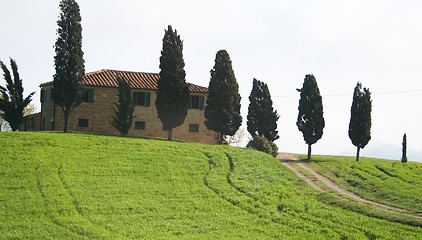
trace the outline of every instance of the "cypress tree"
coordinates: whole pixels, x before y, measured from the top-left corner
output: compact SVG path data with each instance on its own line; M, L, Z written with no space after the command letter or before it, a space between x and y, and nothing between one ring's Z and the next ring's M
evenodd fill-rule
M80 23L81 18L78 4L73 0L62 0L59 5L61 10L60 19L57 21L58 27L57 33L58 37L55 44L55 51L56 55L54 59L56 72L54 76L53 85L53 97L54 103L60 106L64 113L64 132L68 132L68 120L72 110L82 102L82 92L80 83L83 79L85 70L84 69L84 64L82 46L82 28Z
M16 62L12 59L10 59L10 64L12 69L13 75L13 80L10 72L2 61L0 61L0 65L4 73L3 75L6 82L6 87L0 86L0 110L1 118L8 122L13 132L14 131L18 130L20 126L25 120L24 115L24 110L27 105L32 101L31 97L36 93L34 92L30 93L26 98L23 98L23 90L22 81L19 76L18 69ZM1 130L1 124L0 127Z
M297 89L300 93L299 107L298 108L299 112L296 125L297 124L298 128L302 133L305 141L308 145L308 160L311 160L311 145L315 143L322 137L323 133L323 129L325 126L325 121L323 117L323 110L322 99L315 77L311 74L305 77L302 89Z
M209 92L206 103L205 112L205 124L208 129L220 133L219 142L221 144L223 140L223 135L233 135L241 125L242 119L240 112L240 102L241 98L238 92L238 84L236 80L229 55L226 50L221 50L217 52L214 67L211 71L211 78L209 84Z
M250 103L248 108L247 125L248 132L254 137L257 136L264 137L268 140L272 142L279 138L277 127L277 121L279 117L276 110L274 110L272 104L273 104L267 84L256 79L253 79L253 87L251 93L249 97Z
M163 46L160 59L160 78L158 81L157 97L155 102L159 117L163 125L164 129L168 129L168 140L172 140L172 133L174 128L183 124L187 114L187 108L189 93L188 86L185 79L184 63L182 51L183 49L183 43L176 30L174 32L170 24L165 32L163 40Z
M117 75L118 87L118 91L117 95L119 100L113 104L114 116L112 116L113 121L110 123L123 135L128 134L130 128L131 128L134 116L133 115L134 111L134 107L131 96L131 87L129 82Z
M401 159L402 163L406 163L408 161L407 156L407 139L406 132L403 136L402 145L402 157Z
M362 83L358 82L354 90L353 101L351 109L351 115L349 127L349 137L352 141L353 145L357 147L356 161L359 161L360 149L363 149L371 139L371 117L372 105L371 94L368 88L364 88L362 91Z

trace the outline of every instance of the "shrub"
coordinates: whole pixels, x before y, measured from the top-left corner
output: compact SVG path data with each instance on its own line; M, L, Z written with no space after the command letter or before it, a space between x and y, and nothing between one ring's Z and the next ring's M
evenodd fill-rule
M258 136L255 136L247 145L247 147L261 151L269 154L275 157L277 156L278 152L278 148L276 144L267 140L266 138Z

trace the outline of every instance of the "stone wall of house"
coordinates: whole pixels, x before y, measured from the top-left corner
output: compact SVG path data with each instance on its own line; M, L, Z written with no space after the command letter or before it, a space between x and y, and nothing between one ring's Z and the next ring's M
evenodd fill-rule
M86 87L86 89L93 89L93 103L85 102L73 110L69 119L69 129L73 131L92 132L116 135L120 135L119 131L111 125L113 110L112 103L117 102L117 88L107 87ZM163 130L161 121L158 117L157 111L155 105L156 94L154 90L149 90L137 89L132 92L150 92L150 106L135 106L134 118L132 127L127 135L134 136L142 136L163 138L167 138L168 132ZM173 139L210 144L218 144L218 133L208 130L204 124L205 119L204 114L204 110L194 109L189 109L188 114L183 124L173 130ZM45 130L52 130L52 124L48 122L48 119L54 119L55 130L63 130L64 120L63 112L59 106L55 106L55 114L53 103L49 100L42 102L42 111L41 122L45 116L47 123ZM190 132L189 124L199 124L199 132ZM145 130L135 129L135 122L145 122ZM82 127L78 125L80 119L84 119L88 120L88 127ZM207 94L199 93L191 93L191 95L205 96L205 99ZM48 93L52 86L44 86Z
M41 113L35 113L37 114L33 114L26 116L27 119L20 125L19 130L20 131L40 131L41 122L39 121L41 120L40 117Z

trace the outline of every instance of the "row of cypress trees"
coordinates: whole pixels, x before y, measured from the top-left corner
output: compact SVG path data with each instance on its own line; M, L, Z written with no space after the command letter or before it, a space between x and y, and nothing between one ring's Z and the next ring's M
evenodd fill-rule
M172 27L168 26L163 39L163 45L160 60L160 78L158 82L157 98L155 103L159 117L165 128L168 129L168 139L171 140L173 128L182 125L187 114L187 106L189 94L189 90L185 78L183 54L183 43L176 30L173 31ZM211 77L209 85L209 91L204 114L206 119L205 124L208 129L219 133L219 143L223 142L223 135L233 135L241 125L242 119L240 112L240 95L238 92L238 85L231 65L231 61L228 53L224 50L219 50L216 55L215 64L211 72Z
M305 141L308 145L308 160L311 160L311 146L319 140L322 136L325 125L325 121L323 117L323 110L322 99L315 77L311 74L306 76L302 88L296 90L300 92L299 111L297 122L298 129L302 132ZM371 94L368 88L362 88L362 84L358 82L354 90L352 107L348 133L353 145L357 147L356 161L359 161L360 149L363 149L367 144L371 138L371 117L372 105Z
M183 123L187 113L186 105L189 93L185 80L184 64L182 52L183 48L183 44L177 31L173 31L172 27L168 26L163 39L163 48L161 52L160 63L160 78L158 82L158 87L156 105L159 117L162 122L169 130L168 140L172 140L172 128L179 126ZM205 118L205 124L208 129L219 133L219 143L222 144L224 135L234 135L239 128L242 122L239 88L232 66L229 54L226 50L219 50L216 55L214 67L210 71L209 91L204 112ZM272 102L268 88L266 84L255 79L253 80L253 88L251 93L248 117L248 130L252 136L257 136L264 137L272 142L279 138L277 131L277 121L279 117L277 113L272 106Z
M59 5L61 10L57 32L58 36L55 46L56 55L54 59L56 73L53 82L53 101L61 107L64 113L64 132L68 132L68 119L71 111L81 103L82 90L80 83L84 76L84 64L82 47L81 18L78 5L75 0L62 0ZM172 130L183 123L187 113L187 105L189 92L185 77L183 54L183 43L175 30L169 25L163 39L163 46L160 59L160 78L158 82L156 105L159 117L165 128L169 129L168 139L172 140ZM219 50L216 55L215 64L212 70L205 114L207 128L219 133L219 143L223 141L223 135L233 135L241 125L242 119L240 112L240 95L229 55L226 50ZM311 145L317 142L322 136L325 125L323 114L322 100L314 75L306 75L302 89L297 89L300 93L299 110L297 125L308 145L308 160L311 156ZM272 142L278 138L277 123L279 116L272 106L272 102L267 85L259 80L254 79L251 93L247 120L248 130L252 136L264 137ZM357 155L356 159L358 162L360 149L365 147L371 138L370 134L371 122L371 93L358 82L354 91L349 128L349 136L352 142L357 148ZM114 105L115 115L111 124L125 135L132 124L133 114L133 106L131 106L129 83L118 77L119 87L119 102ZM22 88L15 62L11 60L12 70L19 81L15 80L17 88ZM1 91L2 95L1 110L6 109L5 101L8 97L6 89L2 87ZM6 67L1 63L6 79L11 79ZM20 99L25 103L29 103L32 93L25 99ZM129 106L123 106L127 101ZM13 125L12 129L19 128Z
M171 129L182 124L187 113L186 105L189 94L185 80L184 64L182 52L183 46L179 36L169 25L163 40L163 48L160 60L160 78L158 82L158 87L156 104L160 120L170 129L168 139L171 140ZM229 55L226 50L221 50L216 53L215 64L211 72L211 77L209 85L209 92L205 109L205 124L207 128L219 133L219 143L222 143L224 135L233 135L241 125L242 119L240 112L240 97L236 80ZM322 98L319 91L315 77L311 75L306 75L302 89L296 89L300 92L299 111L297 125L308 145L308 159L311 159L311 146L322 137L324 125ZM277 130L277 121L280 117L273 108L270 93L266 84L254 78L252 92L249 97L250 103L248 108L247 127L249 133L253 136L263 137L272 142L279 138ZM365 147L371 138L370 132L371 124L371 107L372 103L369 89L365 88L362 91L362 86L359 81L355 88L351 112L351 118L349 126L349 137L357 148L356 160L359 161L359 155L360 149Z
M157 98L155 103L157 108L158 116L163 124L164 128L168 129L168 139L172 140L172 129L183 124L187 113L187 104L189 92L185 77L183 54L182 55L183 43L176 31L169 25L163 37L163 45L160 60L160 78L158 82ZM206 119L205 124L208 129L215 131L219 133L219 143L222 143L224 135L234 135L239 128L242 122L242 118L240 114L240 102L241 98L238 89L238 84L236 80L229 54L226 50L219 50L216 55L214 67L210 71L211 76L209 84L209 92L204 113ZM264 137L272 142L279 138L277 131L277 121L279 117L276 111L273 110L270 94L266 84L254 79L252 93L251 91L248 119L248 130L252 136L257 136ZM130 98L130 85L125 81L118 77L119 87L118 102L114 104L114 113L112 125L120 131L123 135L127 134L132 123L133 115L133 108Z
M52 93L54 102L62 108L64 115L64 132L68 132L68 120L72 110L81 103L82 90L80 85L85 73L82 46L82 28L80 23L81 19L79 6L75 0L61 0L60 5L60 17L57 22L58 26L54 62L56 72L54 76ZM184 62L182 53L183 44L177 31L173 31L172 27L168 26L163 39L163 46L160 59L160 78L158 82L156 105L159 117L165 129L168 129L168 139L172 139L173 129L183 123L187 113L187 105L189 93L188 86L185 80ZM207 107L204 112L207 117L206 125L209 129L219 132L221 137L225 134L234 134L240 125L242 120L240 113L240 96L238 92L238 86L231 66L231 62L226 51L222 50L217 53L216 64L211 72L210 91L210 96L207 100ZM119 89L118 102L114 104L114 114L111 124L125 135L132 124L133 114L133 106L127 94L130 90L130 86L125 80L118 77ZM224 106L221 102L221 95L225 95ZM228 94L233 91L237 94ZM221 83L216 83L222 79Z

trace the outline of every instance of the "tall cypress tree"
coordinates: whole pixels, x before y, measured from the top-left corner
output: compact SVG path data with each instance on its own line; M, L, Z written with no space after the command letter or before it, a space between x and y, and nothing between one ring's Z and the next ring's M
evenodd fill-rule
M0 65L4 73L3 75L6 82L6 88L0 85L0 113L2 118L9 123L10 126L13 132L14 131L18 130L20 126L25 120L24 115L24 110L27 105L31 102L31 98L35 92L30 93L26 98L23 98L23 90L22 81L19 76L18 69L16 62L12 59L10 59L10 64L12 69L13 75L13 80L10 72L2 61L0 61ZM1 124L0 129L1 131Z
M323 110L322 99L315 77L311 74L305 77L302 89L297 89L300 93L299 107L298 108L299 112L296 125L297 124L298 128L302 133L305 141L308 145L308 160L312 159L311 158L311 145L317 142L321 138L323 134L323 130L325 126L325 121L323 117Z
M351 109L351 116L349 126L349 137L352 141L353 145L357 147L356 161L359 161L360 149L363 149L371 139L371 117L372 105L371 94L368 88L364 88L362 91L362 83L358 82L354 90L353 101Z
M407 156L407 139L406 132L403 136L402 145L402 156L401 160L404 164L405 163L408 161Z
M267 84L256 79L253 79L253 87L251 93L249 97L250 103L248 108L247 125L248 132L253 136L251 137L257 136L264 137L268 140L272 142L279 138L277 127L277 121L279 117L276 110L274 110L272 104L273 104Z
M174 32L170 24L165 32L163 40L163 46L160 59L160 78L158 81L157 97L155 102L159 117L165 129L168 129L168 140L172 140L172 133L174 128L183 124L187 114L187 108L189 93L188 87L185 78L184 63L182 51L183 49L183 43L176 30Z
M114 116L112 116L113 121L110 123L118 130L119 130L122 135L128 134L130 128L131 128L134 116L134 107L131 96L132 95L131 91L131 87L129 82L117 75L118 87L118 91L117 95L119 100L113 104Z
M54 103L60 106L64 113L64 132L68 132L68 120L72 110L82 102L82 94L80 82L81 82L84 76L84 64L82 46L82 28L80 23L81 19L79 7L75 0L62 0L59 5L61 10L60 19L57 21L58 27L57 33L58 37L55 44L55 49L56 55L54 59L55 63L55 72L53 83L53 97Z
M206 103L205 112L205 124L208 129L220 133L219 142L221 144L223 140L223 135L227 134L229 135L233 135L241 125L242 119L240 112L240 102L241 98L238 92L238 84L236 80L229 55L226 50L221 50L217 52L214 67L211 71L211 77L209 85L209 92Z

